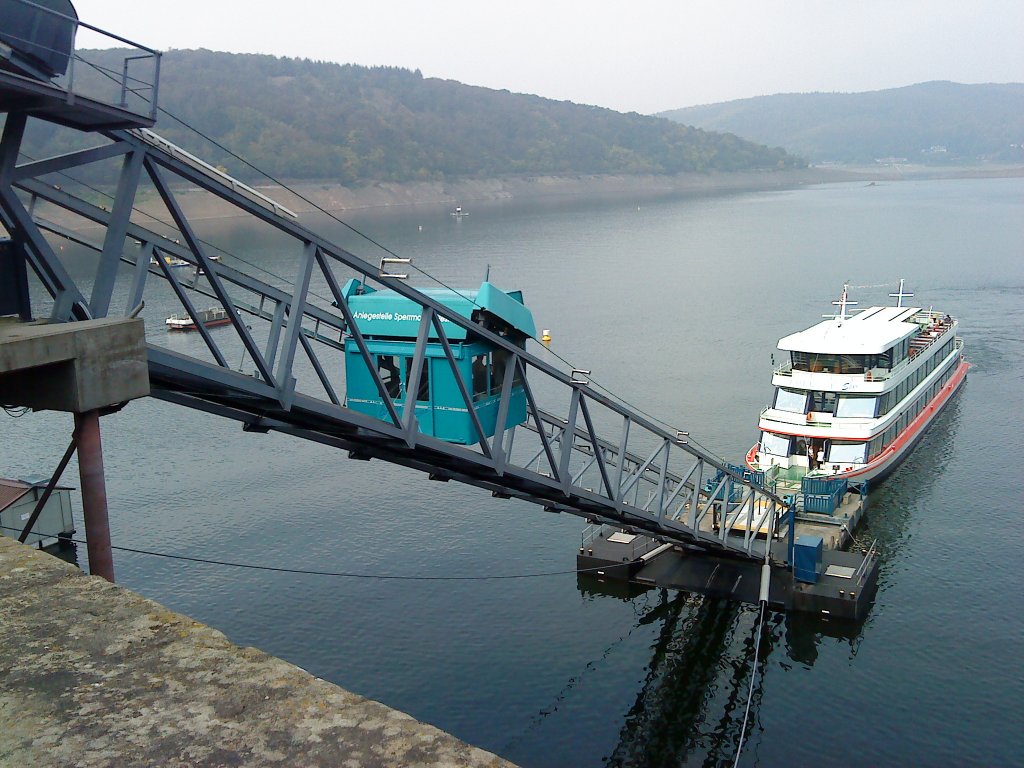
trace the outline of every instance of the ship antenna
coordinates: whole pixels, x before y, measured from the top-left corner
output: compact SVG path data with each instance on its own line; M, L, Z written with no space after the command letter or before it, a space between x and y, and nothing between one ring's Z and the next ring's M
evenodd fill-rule
M914 293L904 293L904 279L900 277L898 292L889 294L890 297L897 298L897 307L900 308L903 306L903 299L913 297Z
M846 311L849 306L857 305L858 302L848 300L848 283L844 283L840 299L831 303L839 307L839 313L831 316L827 315L823 317L839 320L841 322L847 319Z

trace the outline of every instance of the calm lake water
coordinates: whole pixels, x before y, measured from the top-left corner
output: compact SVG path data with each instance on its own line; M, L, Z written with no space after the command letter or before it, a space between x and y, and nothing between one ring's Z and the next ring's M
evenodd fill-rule
M348 215L349 222L451 286L477 287L489 264L493 283L522 290L540 328L552 329L553 348L621 397L684 430L719 455L737 461L755 440L757 415L770 396L771 358L778 338L816 322L847 280L860 307L882 302L904 276L918 303L958 315L972 369L966 386L899 471L873 493L862 541L878 539L883 559L876 605L860 628L774 614L765 639L743 765L1020 765L1024 759L1024 600L1019 456L1024 449L1024 179L825 185L790 191L616 204L472 205L461 221L434 207ZM119 583L355 692L372 697L525 766L663 766L732 763L751 671L755 609L657 590L633 597L603 594L573 574L499 581L393 581L270 573L114 552ZM102 420L113 543L161 552L282 567L395 575L525 574L573 569L583 521L381 463L349 461L344 453L283 436L246 434L235 423L146 399ZM0 475L50 473L72 430L69 416L42 412L14 420L0 413ZM273 241L222 220L203 230L206 237L279 275L295 268ZM311 225L374 262L381 256L332 222L311 219ZM146 319L162 326L159 306ZM77 485L77 465L65 477Z

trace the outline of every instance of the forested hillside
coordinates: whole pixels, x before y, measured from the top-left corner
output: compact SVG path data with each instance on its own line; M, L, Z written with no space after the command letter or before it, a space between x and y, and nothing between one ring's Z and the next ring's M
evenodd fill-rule
M163 108L279 178L329 180L351 185L372 181L401 181L555 174L673 174L684 171L724 171L787 167L803 164L787 154L728 135L714 134L661 119L422 77L420 73L398 68L368 68L270 56L172 50L163 57L159 102ZM253 172L163 114L154 130L240 177L253 178ZM39 140L57 141L52 134Z
M871 162L878 158L901 157L911 162L940 163L1024 162L1024 84L990 84L966 85L949 82L928 82L901 88L861 93L782 94L668 111L660 116L713 131L728 131L751 140L782 147L811 161Z

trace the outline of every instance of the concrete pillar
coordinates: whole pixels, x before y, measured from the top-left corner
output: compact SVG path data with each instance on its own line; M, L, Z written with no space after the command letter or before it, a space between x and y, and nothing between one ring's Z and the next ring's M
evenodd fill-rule
M80 476L90 573L114 583L114 575L110 531L109 526L98 409L75 414L75 426L78 449Z

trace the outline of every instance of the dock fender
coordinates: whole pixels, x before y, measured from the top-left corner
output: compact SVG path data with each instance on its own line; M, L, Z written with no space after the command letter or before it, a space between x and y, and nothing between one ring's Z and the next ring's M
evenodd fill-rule
M759 597L759 602L762 602L766 604L769 602L769 596L771 576L771 566L767 561L762 564Z

